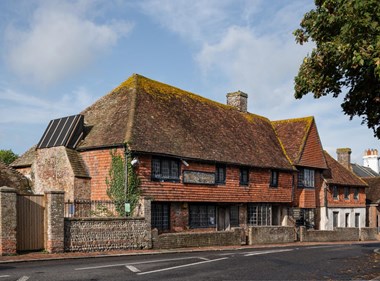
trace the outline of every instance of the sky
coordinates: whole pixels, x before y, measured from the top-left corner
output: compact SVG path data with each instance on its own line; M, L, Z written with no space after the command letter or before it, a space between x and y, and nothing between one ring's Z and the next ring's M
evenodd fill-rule
M352 149L352 161L361 164L364 150L368 148L380 148L379 140L373 137L373 132L364 125L359 117L350 121L348 116L344 115L340 105L343 97L334 98L329 96L316 99L309 95L299 100L294 99L294 78L303 59L314 48L312 43L301 46L296 43L292 32L298 28L303 15L314 7L314 0L138 0L15 0L1 0L0 8L0 149L12 149L16 154L21 154L38 142L50 120L79 113L98 99L112 90L134 73L192 92L224 104L227 93L240 90L248 94L248 111L275 120L314 116L323 147L335 158L337 148L348 147Z

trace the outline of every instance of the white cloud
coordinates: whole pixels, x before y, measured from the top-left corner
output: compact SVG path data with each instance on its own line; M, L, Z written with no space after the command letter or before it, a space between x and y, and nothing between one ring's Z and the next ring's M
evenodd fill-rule
M120 37L124 36L130 32L133 25L124 21L116 21L101 24L97 22L88 15L90 11L97 6L90 4L96 2L84 1L73 2L55 1L41 1L39 6L35 10L31 19L29 20L27 29L19 26L8 26L6 33L7 47L7 61L12 70L21 77L37 84L45 86L58 81L67 76L75 74L79 70L91 63L98 55L103 53L116 44Z

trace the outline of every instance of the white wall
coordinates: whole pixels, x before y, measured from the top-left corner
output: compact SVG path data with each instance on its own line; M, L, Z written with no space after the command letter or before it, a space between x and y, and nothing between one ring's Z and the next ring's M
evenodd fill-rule
M359 213L360 215L359 223L359 227L365 227L366 216L366 212L365 208L327 208L327 215L326 212L326 207L321 207L320 213L321 217L320 222L320 230L333 230L333 214L334 212L338 212L338 227L345 227L345 222L346 214L350 214L349 215L348 227L355 227L355 213Z

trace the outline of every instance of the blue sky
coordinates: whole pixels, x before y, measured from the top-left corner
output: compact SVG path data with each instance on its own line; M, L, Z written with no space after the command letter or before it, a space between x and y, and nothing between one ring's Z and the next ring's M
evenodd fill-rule
M313 8L312 0L153 0L130 1L126 0L80 0L76 1L62 0L2 0L0 7L0 149L11 149L19 155L38 142L47 125L49 120L78 113L135 73L190 91L225 104L226 93L241 90L249 94L248 108L250 112L265 116L272 120L310 116L315 116L323 147L335 158L336 147L351 147L353 162L363 163L361 158L365 148L379 148L379 140L373 137L373 133L356 118L352 121L343 114L340 105L342 98L325 97L315 101L311 95L296 101L293 96L293 79L304 56L311 51L313 45L300 46L296 44L292 32L298 27L304 13Z

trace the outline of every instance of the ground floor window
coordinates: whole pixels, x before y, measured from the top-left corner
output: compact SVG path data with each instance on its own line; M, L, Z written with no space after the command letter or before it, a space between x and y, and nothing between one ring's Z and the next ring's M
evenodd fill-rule
M351 214L347 213L345 215L345 227L349 227L349 219L350 215Z
M360 213L355 213L355 227L360 227Z
M307 228L314 228L315 224L315 209L309 208L293 208L292 212L292 216L294 217L297 226L304 226Z
M270 204L248 204L247 213L247 222L249 226L268 226L272 225L272 208Z
M169 203L164 203L152 202L151 207L151 222L152 228L156 228L159 230L169 230L170 225L169 221L169 213L170 215L169 207Z
M239 207L237 206L231 206L230 209L230 226L233 227L239 227Z
M333 225L334 229L336 227L338 227L338 220L339 212L333 212Z
M189 206L189 223L191 228L204 228L215 227L216 225L216 206L214 205L193 204Z

